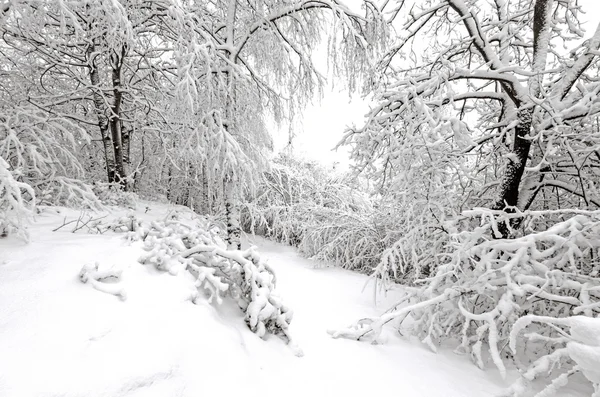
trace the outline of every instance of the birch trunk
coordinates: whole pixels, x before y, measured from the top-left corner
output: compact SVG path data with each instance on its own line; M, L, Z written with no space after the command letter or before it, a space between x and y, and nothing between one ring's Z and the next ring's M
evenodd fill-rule
M108 107L101 92L99 72L95 61L96 55L97 41L95 38L87 48L86 55L89 71L89 77L92 89L92 100L97 118L103 146L108 183L115 182L116 169L113 148L112 138L109 130Z
M110 127L112 135L112 139L115 165L115 181L120 185L122 189L127 190L127 183L124 164L124 157L123 142L121 126L121 108L123 96L121 80L123 62L126 50L125 45L121 49L120 54L115 52L111 56L112 79L113 91L113 104L111 108Z
M238 190L235 185L238 181L232 173L225 178L224 185L224 190L227 226L227 236L226 241L230 249L241 249L241 244L240 215L238 207ZM235 97L235 80L231 70L227 70L226 75L227 86L225 106L226 122L225 127L228 133L235 135L234 113ZM227 48L226 52L231 64L237 64L237 56L235 52L231 52L231 49L235 48L235 24L237 8L237 0L229 0L227 20L227 36L226 38Z

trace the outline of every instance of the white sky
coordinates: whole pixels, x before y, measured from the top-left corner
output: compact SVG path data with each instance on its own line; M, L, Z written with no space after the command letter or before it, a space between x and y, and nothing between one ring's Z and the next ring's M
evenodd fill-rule
M347 148L341 148L336 151L332 150L343 136L345 128L353 124L360 125L369 109L369 101L365 101L357 94L350 97L348 91L333 88L324 92L324 96L322 100L315 98L312 104L302 113L302 118L296 125L295 129L296 135L293 141L294 154L306 159L315 160L328 167L337 162L343 167L347 166L349 162ZM281 150L289 143L288 131L286 127L274 134L275 153Z
M349 161L347 148L341 148L334 152L333 149L343 136L344 129L352 124L361 125L365 114L369 111L370 101L364 100L356 93L351 99L347 91L342 87L342 83L334 84L329 88L325 90L323 99L314 98L312 105L308 106L301 116L302 120L296 123L296 136L294 140L294 150L295 154L306 159L315 160L330 168L335 163L339 163L338 167L347 168ZM587 38L591 35L600 19L600 0L577 0L586 14L581 18L585 22L592 22L585 25ZM276 154L288 144L288 129L283 127L280 131L274 131L273 136ZM326 61L317 67L322 68L322 73L326 72Z

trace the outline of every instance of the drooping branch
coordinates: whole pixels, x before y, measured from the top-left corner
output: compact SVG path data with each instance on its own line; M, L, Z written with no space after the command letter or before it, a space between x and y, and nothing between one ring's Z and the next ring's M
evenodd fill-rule
M565 72L563 77L555 87L552 94L559 96L561 100L564 100L571 89L581 76L589 67L597 56L600 49L600 25L599 23L594 34L589 40L585 46L586 50L584 54L578 56L578 58L572 66Z

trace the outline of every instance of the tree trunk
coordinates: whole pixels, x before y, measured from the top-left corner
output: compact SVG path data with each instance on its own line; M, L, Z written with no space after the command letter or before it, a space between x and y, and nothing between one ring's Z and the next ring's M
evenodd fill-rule
M92 88L92 97L94 108L96 114L101 135L104 152L105 162L108 181L110 183L115 182L115 178L116 172L114 156L112 138L109 129L109 121L107 116L108 110L101 91L99 73L95 61L97 55L96 50L97 46L95 38L86 50L86 59L89 66L89 77Z
M503 210L511 213L519 204L519 195L520 187L531 148L531 141L529 137L533 127L539 125L540 116L539 111L534 103L527 105L523 103L515 104L520 107L517 112L517 126L515 127L513 148L508 161L501 187L499 200L494 204L494 209ZM528 89L532 97L541 99L541 95L543 80L543 72L546 66L552 27L551 19L553 0L536 0L534 6L533 29L533 60L532 69L533 75L529 79ZM508 237L508 228L506 224L501 224L500 231L503 238ZM512 225L516 227L519 223L515 220Z
M127 126L121 121L122 140L123 150L123 160L125 164L131 164L130 150L131 140L132 128Z
M514 140L512 152L509 158L501 185L499 198L492 209L504 210L508 207L517 207L519 196L519 188L527 161L531 145L531 141L527 138L531 128L533 109L518 110L518 116L519 122L514 131Z
M124 154L122 133L121 126L121 107L123 95L121 82L122 66L126 51L126 47L122 46L120 53L114 52L111 56L112 79L113 91L113 104L111 108L110 127L112 135L112 139L115 163L115 178L122 189L127 190L127 183L124 164Z
M230 249L241 249L240 232L240 216L238 206L238 201L235 175L232 170L226 177L224 183L224 190L227 226L227 236L226 241ZM231 135L235 136L236 128L234 121L235 99L235 78L232 70L227 70L226 75L227 86L225 96L225 123L224 127ZM227 15L227 19L226 40L227 48L225 52L231 64L237 64L237 55L230 50L235 47L235 23L237 11L237 0L229 0ZM232 67L228 65L228 69Z
M235 181L231 174L224 182L226 219L227 223L227 234L226 241L229 249L234 249L241 250L241 231L239 221L240 218L239 209L237 205L238 201L237 192Z
M209 185L208 176L206 170L206 166L207 165L203 164L201 170L201 176L202 186L200 204L200 212L203 214L207 214L211 213L211 205L209 193Z
M173 180L172 173L172 166L173 165L169 164L167 174L167 187L166 196L168 201L172 201L172 178Z

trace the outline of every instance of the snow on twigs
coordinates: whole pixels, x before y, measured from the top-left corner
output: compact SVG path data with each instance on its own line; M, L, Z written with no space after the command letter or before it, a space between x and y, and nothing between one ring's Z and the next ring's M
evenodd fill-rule
M562 318L581 314L596 318L600 313L600 212L582 211L562 214L570 217L544 230L532 232L514 239L494 239L498 223L520 216L524 223L534 224L540 213L509 214L482 209L467 212L461 222L474 226L474 220L479 220L479 225L451 233L450 247L445 262L429 277L415 282L420 287L407 289L404 301L379 317L362 320L349 328L332 332L332 336L377 342L384 326L390 324L398 328L410 314L413 320L408 330L433 349L444 341L454 341L459 345L455 351L469 355L478 366L483 367L488 357L504 377L507 359L515 361L527 360L529 349L543 352L544 356L533 368L552 368L567 357L577 362L579 372L589 367L590 357L596 368L600 368L600 355L590 354L590 342L598 346L598 337L585 332L585 341L568 342L565 348L556 350L556 342L563 342L564 332L556 327L544 327L525 337L518 332L534 314L548 324L571 325L576 321ZM565 383L567 375L562 374L548 388L548 393ZM591 329L579 322L572 336ZM596 372L588 372L587 378L597 386ZM534 369L532 374L539 374L541 370ZM513 346L521 346L518 352ZM507 347L511 342L512 352Z
M0 154L9 164L16 179L28 185L35 191L37 204L48 205L59 205L71 207L85 207L93 209L100 209L99 203L91 188L86 182L87 167L83 165L81 154L82 145L89 143L91 138L86 130L68 118L48 117L47 113L14 96L12 99L3 102L3 117L0 124Z
M142 225L133 235L144 240L146 253L138 260L143 264L153 265L156 269L174 274L186 270L195 277L197 289L205 292L210 302L222 303L223 299L228 297L235 301L245 315L245 322L252 331L262 338L272 334L280 336L296 350L296 354L301 354L292 343L288 327L294 314L282 301L275 290L276 280L274 272L261 258L255 247L244 250L229 250L214 230L210 230L207 224L202 224L192 227L173 219L162 222L153 222L149 225ZM196 302L200 295L196 294L190 298Z
M99 269L99 264L97 261L94 265L88 264L84 265L79 274L79 278L82 283L89 283L93 287L99 291L114 295L120 299L125 300L127 296L126 292L118 283L121 279L122 270L114 269Z
M541 339L558 346L550 353L545 354L530 364L519 380L512 385L504 396L518 397L524 395L533 380L540 377L548 377L554 374L555 378L537 396L543 396L555 394L559 388L567 384L570 375L580 372L594 387L593 397L600 397L600 317L593 318L582 316L577 316L562 318L556 318L545 316L528 315L517 320L510 334L510 348L516 355L518 338L521 332L533 323L538 323L542 325L538 330L524 335L525 340L532 340ZM560 335L549 338L541 332L547 328L558 330Z
M119 216L113 219L112 218L106 219L109 215L97 215L83 210L76 218L67 220L67 217L65 217L62 224L51 231L56 232L62 230L67 230L72 233L83 232L90 234L105 234L108 230L116 233L135 232L141 226L141 222L132 211L124 216Z

